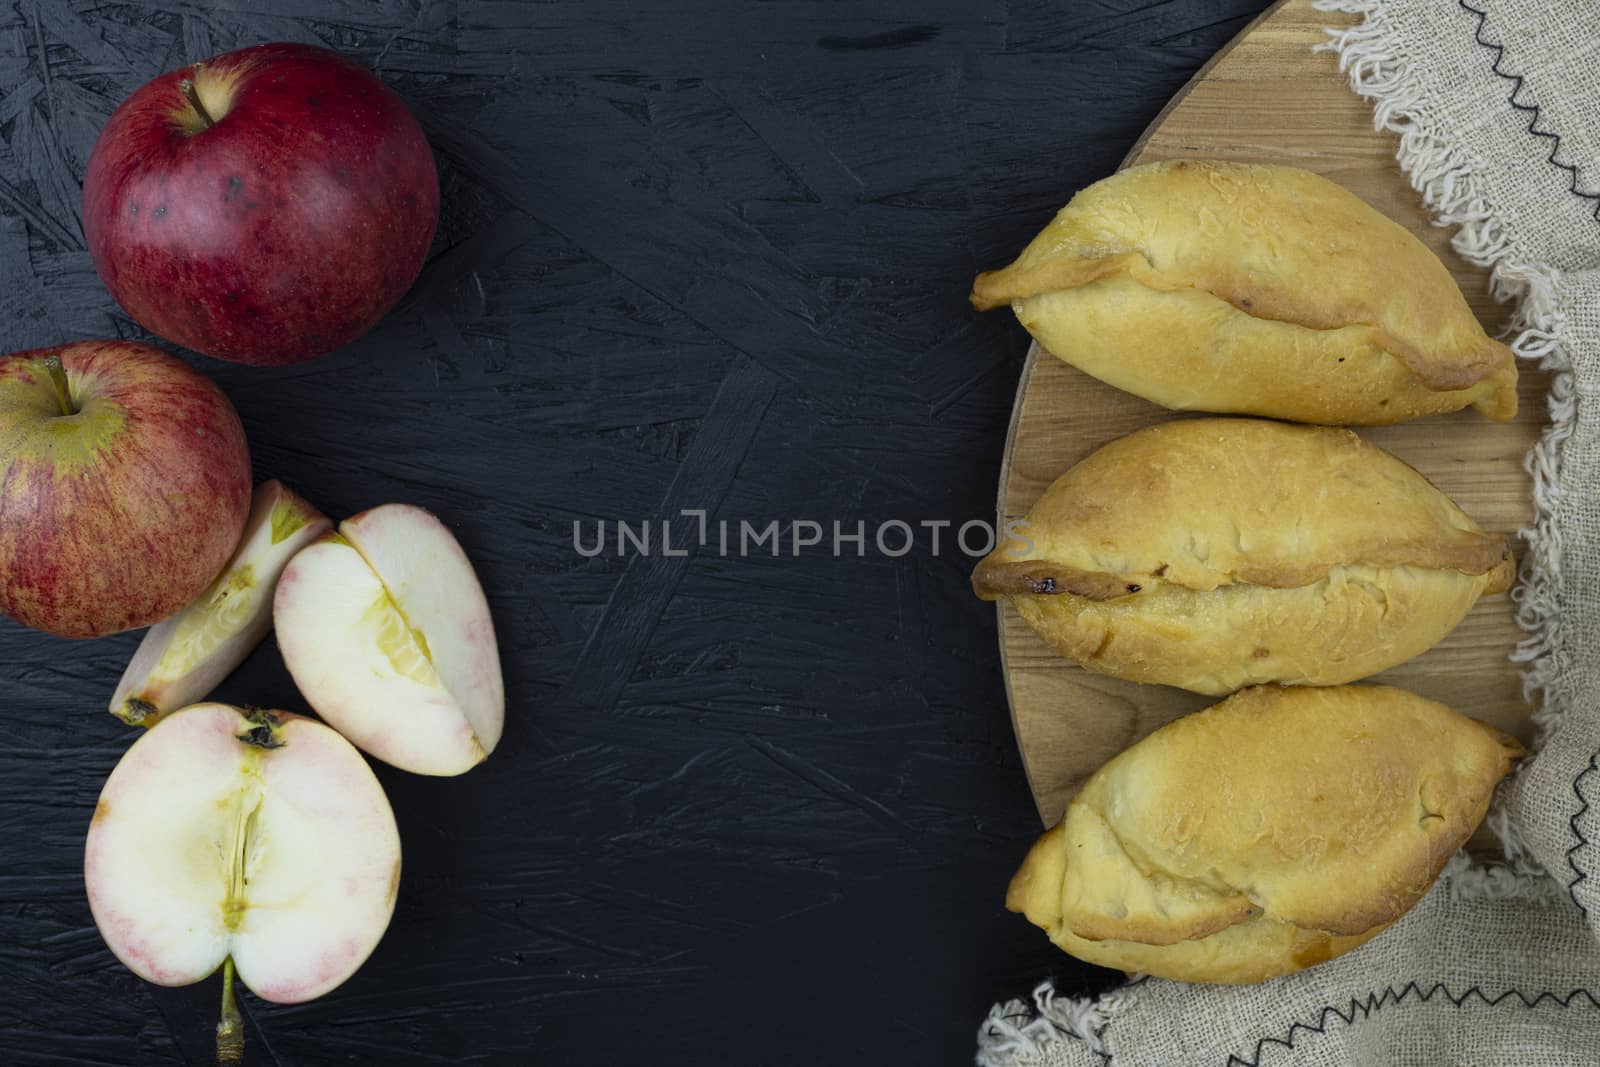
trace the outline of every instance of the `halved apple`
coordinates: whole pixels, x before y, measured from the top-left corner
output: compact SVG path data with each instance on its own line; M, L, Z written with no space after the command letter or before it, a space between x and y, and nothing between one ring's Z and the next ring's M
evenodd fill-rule
M318 510L274 479L256 487L244 533L228 565L201 596L174 616L150 628L112 696L110 712L132 725L152 726L163 714L202 700L245 659L271 629L273 596L279 576L291 557L331 528L331 522Z
M359 514L293 557L279 581L274 610L278 644L298 688L319 715L363 751L404 770L431 775L459 775L484 760L500 740L504 714L504 693L496 640L487 602L471 565L455 538L437 518L419 507L390 504Z
M87 836L84 879L94 920L110 949L141 978L166 986L188 985L224 968L224 1016L218 1032L220 1054L238 1055L239 1024L230 989L233 972L258 996L277 1003L298 1003L322 995L346 980L369 957L392 917L400 870L400 841L388 800L366 760L329 727L303 716L210 703L175 711L138 739L122 758L102 790Z

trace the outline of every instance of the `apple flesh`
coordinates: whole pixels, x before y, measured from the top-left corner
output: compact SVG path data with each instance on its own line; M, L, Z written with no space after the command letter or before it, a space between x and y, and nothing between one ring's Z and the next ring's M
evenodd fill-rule
M137 322L158 335L217 358L259 365L293 364L329 352L366 332L396 303L417 277L431 242L438 215L438 174L425 135L400 98L373 74L328 49L279 42L242 49L161 75L134 92L111 116L92 150L83 185L83 228L93 263L114 298Z
M485 759L501 738L504 714L503 683L492 621L481 586L459 543L438 519L423 509L405 505L386 505L357 515L295 556L281 576L275 598L274 619L279 647L298 689L319 715L360 749L403 770L432 775L459 775Z
M230 402L207 378L182 361L152 346L115 340L81 342L0 356L0 612L32 627L65 637L86 638L147 626L177 612L213 582L237 544L250 504L251 470L244 430Z
M177 614L149 629L111 699L110 712L131 725L152 726L165 713L199 702L241 664L270 631L273 596L280 573L294 554L332 528L327 517L275 479L257 487L243 536L229 564L202 595Z
M85 882L92 914L103 939L120 960L143 979L165 986L191 985L226 965L259 997L278 1003L299 1003L327 993L355 972L379 942L392 916L400 871L400 842L391 808L371 768L349 742L315 720L280 712L202 703L169 715L132 745L105 783L91 823L85 849ZM226 1012L219 1036L237 1039L237 1021Z

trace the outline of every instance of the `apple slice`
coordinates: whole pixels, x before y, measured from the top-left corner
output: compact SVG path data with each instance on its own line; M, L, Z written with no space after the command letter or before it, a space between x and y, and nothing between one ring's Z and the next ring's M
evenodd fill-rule
M141 978L165 986L191 985L224 966L224 1014L218 1029L219 1057L237 1055L241 1032L230 985L233 972L262 999L295 1004L320 996L342 983L367 959L392 917L400 869L400 843L390 804L369 765L349 743L322 723L297 715L207 703L171 713L132 745L107 780L90 824L85 851L85 881L94 922L113 953Z
M294 554L326 532L332 525L318 510L274 479L256 487L243 535L228 565L201 596L174 616L150 628L112 696L110 712L131 725L150 726L168 712L201 701L240 664L270 631L273 595L280 574Z
M486 600L470 563L451 532L429 512L413 506L390 504L354 516L293 557L280 580L273 608L278 644L298 688L317 713L360 749L403 770L432 775L459 775L484 760L500 740L504 714L503 684L494 630Z

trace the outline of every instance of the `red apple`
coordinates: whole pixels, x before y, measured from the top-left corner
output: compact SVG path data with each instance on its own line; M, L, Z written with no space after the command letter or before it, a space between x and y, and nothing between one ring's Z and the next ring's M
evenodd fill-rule
M322 355L361 336L398 301L420 272L439 214L437 170L423 132L400 98L374 75L330 50L282 42L232 52L162 75L140 88L113 113L92 151L83 187L83 225L93 262L112 295L137 322L162 337L215 357L257 365L289 364Z
M251 470L244 430L228 398L203 375L175 357L149 345L105 339L0 356L0 611L27 625L65 637L92 637L152 624L180 610L206 588L226 564L243 530L251 498Z

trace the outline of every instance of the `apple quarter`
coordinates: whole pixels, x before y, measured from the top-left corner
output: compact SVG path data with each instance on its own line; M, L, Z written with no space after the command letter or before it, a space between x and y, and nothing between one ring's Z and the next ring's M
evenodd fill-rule
M358 514L293 557L280 579L273 609L279 647L296 685L319 715L360 749L403 770L432 775L459 775L484 760L499 742L504 718L503 682L491 616L478 579L456 539L436 517L419 507L391 504Z
M201 701L258 646L272 627L272 601L278 577L294 554L327 531L332 525L316 508L274 479L256 488L243 535L227 567L198 598L177 614L153 626L146 634L111 698L110 712L132 725L152 725L163 714Z
M102 790L87 837L84 878L95 923L114 954L143 979L171 987L205 979L231 957L240 979L259 996L277 1003L298 1003L322 995L346 980L369 957L392 917L400 869L400 840L383 788L362 756L332 729L303 716L213 704L198 704L167 716L130 746Z

